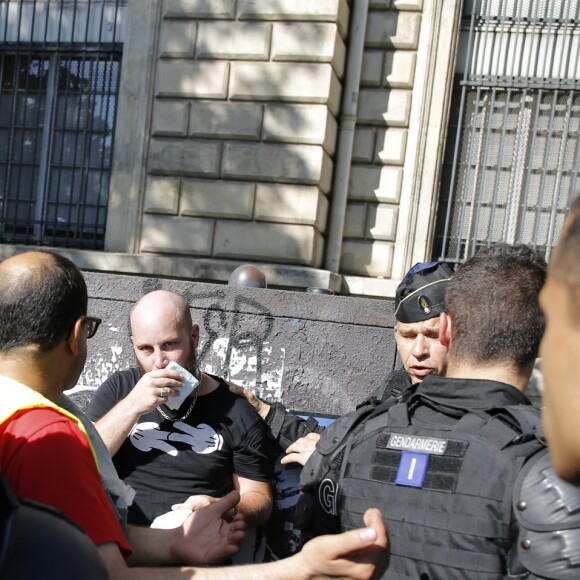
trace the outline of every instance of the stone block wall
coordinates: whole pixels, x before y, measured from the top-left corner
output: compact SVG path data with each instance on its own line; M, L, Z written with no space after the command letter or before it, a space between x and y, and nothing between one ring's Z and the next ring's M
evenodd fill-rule
M96 257L83 251L76 261L85 268L225 282L239 263L259 262L274 285L283 288L324 287L347 294L393 297L396 286L413 263L430 258L462 1L369 0L359 85L344 92L350 48L361 29L356 18L355 30L350 31L351 15L361 4L356 0L129 0L105 246L106 252ZM336 191L337 156L347 150L341 169L348 169L346 219L342 224L344 191ZM358 102L352 154L340 136L351 134L351 116L341 111L342 99ZM340 235L326 244L329 231Z
M341 262L341 272L348 275L385 278L391 277L399 214L399 204L401 200L409 131L415 120L411 119L411 109L422 19L423 0L407 1L389 1L371 0L367 23L356 127Z
M143 210L137 249L141 253L176 254L202 258L261 261L320 267L323 259L323 241L329 204L345 56L349 14L348 0L275 0L268 2L249 0L164 0L160 5L159 34L155 64L149 143L146 158Z

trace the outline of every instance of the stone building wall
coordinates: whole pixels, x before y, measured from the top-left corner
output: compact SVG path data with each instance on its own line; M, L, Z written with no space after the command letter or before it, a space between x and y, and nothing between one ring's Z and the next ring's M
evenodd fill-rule
M352 88L358 107L352 159L344 161L350 168L347 209L337 268L328 265L327 238L336 203L333 179L336 171L337 140L342 126L341 105L346 75L350 37L351 12L361 4L356 0L129 0L128 18L105 247L105 257L78 255L81 267L155 275L185 276L199 280L224 281L240 262L260 262L272 284L290 289L316 285L351 294L393 296L397 284L411 264L430 257L431 230L436 212L438 179L461 1L369 0L360 88Z

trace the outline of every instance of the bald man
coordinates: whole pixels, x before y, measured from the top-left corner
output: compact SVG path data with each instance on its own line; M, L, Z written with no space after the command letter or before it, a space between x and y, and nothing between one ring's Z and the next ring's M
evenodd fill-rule
M173 505L187 502L189 508L207 504L235 489L242 495L238 507L250 527L259 526L267 521L272 507L270 484L274 457L273 446L265 427L248 402L232 394L224 380L200 371L195 352L199 341L199 327L193 323L187 302L182 296L170 291L159 290L147 294L134 304L130 318L133 345L137 362L136 367L116 372L95 392L87 411L111 454L120 477L137 492L128 513L129 524L150 525L157 518L170 519ZM199 387L189 394L176 410L169 407L170 400L178 395L183 383L181 373L168 367L170 362L178 363L199 380Z

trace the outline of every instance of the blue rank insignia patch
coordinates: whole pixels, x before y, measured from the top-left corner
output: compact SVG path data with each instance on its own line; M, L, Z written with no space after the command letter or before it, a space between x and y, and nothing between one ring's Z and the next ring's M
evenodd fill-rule
M422 487L424 482L429 461L430 455L425 453L420 453L407 451L403 451L400 458L399 465L395 481L396 485L401 485L415 487Z

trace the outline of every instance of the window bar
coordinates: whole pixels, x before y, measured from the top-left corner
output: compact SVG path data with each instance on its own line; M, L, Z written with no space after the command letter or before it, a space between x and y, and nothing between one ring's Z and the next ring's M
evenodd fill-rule
M499 17L500 21L496 29L496 39L498 34L497 30L499 29L499 42L496 42L497 47L494 78L498 79L501 77L506 77L507 69L507 61L509 52L510 42L512 35L510 32L512 28L512 25L508 23L507 6L507 2L503 1L503 12L501 12Z
M76 199L76 216L73 237L78 238L82 244L85 216L90 170L91 137L94 126L94 110L89 121L87 114L87 124L83 128L83 152L79 163L77 159L78 148L75 137L75 150L73 183L77 181L77 173L79 174L78 195ZM94 81L94 69L100 58L100 53L104 8L104 3L101 3L101 12L97 45L96 62L87 60L87 51L81 55L81 65L84 77L86 67L88 67L88 89L87 94L88 100L87 107L89 111L95 102L95 95L96 89ZM92 19L92 2L89 0L87 20L87 35ZM69 223L71 220L71 214L73 206L72 200L69 209ZM79 95L80 100L85 89L81 87ZM77 137L79 132L79 124L77 118Z
M504 231L503 236L506 242L512 244L518 241L518 225L520 222L521 202L522 192L527 200L525 183L523 178L526 159L529 158L527 153L528 145L528 138L530 126L530 114L529 110L525 105L525 96L522 96L516 132L516 138L512 155L512 164L510 172L510 184L506 204L506 214L504 222Z
M467 95L467 81L469 68L469 64L474 53L474 49L469 47L475 47L474 37L476 10L474 9L470 16L470 22L465 64L464 68L463 81L461 85L461 94L460 105L458 115L458 124L456 133L449 189L441 251L440 261L445 260L448 248L449 232L451 221L451 212L453 204L453 200L456 194L456 185L458 162L460 147L463 141L462 136L461 124L465 111L465 106Z
M37 189L37 198L35 220L36 225L34 235L35 239L42 240L44 236L46 221L46 205L47 201L45 193L47 189L47 184L49 176L49 162L53 145L53 132L46 129L43 133L43 138L41 148L41 167L39 175L39 181ZM51 127L55 112L55 105L58 79L57 68L57 55L55 54L49 58L49 67L44 123L44 127Z
M541 89L534 91L536 98L530 95L530 103L532 108L535 109L533 113L533 122L530 127L527 142L531 144L534 143L537 145L540 132L539 126L542 107L542 102L544 91ZM526 158L527 166L525 178L523 182L528 188L532 179L532 175L535 175L533 153L532 146L528 145L526 148ZM538 190L538 197L539 195L539 188ZM524 107L526 104L524 101Z
M91 16L92 8L92 4L91 0L89 0L87 4L87 14L85 28L85 39L89 39L90 29ZM76 10L76 4L75 6L75 12Z
M71 200L74 195L74 171L76 158L81 109L81 98L77 110L77 120L74 141L74 152L70 182L63 187L69 187L69 200L62 203L63 175L65 168L65 161L64 157L67 139L68 117L73 69L75 63L70 54L59 60L59 76L62 63L63 74L65 78L61 81L59 79L59 89L56 95L56 102L57 112L61 107L61 127L55 124L54 131L56 137L60 132L60 150L57 154L53 149L50 165L51 176L47 192L47 196L50 201L52 191L54 191L54 208L52 212L52 234L53 244L59 237L59 210L61 205L68 206L69 214L66 230L70 229L70 212ZM54 122L58 121L58 112ZM52 187L56 180L56 187ZM61 84L64 85L61 93Z
M471 188L471 198L468 203L467 197L464 200L463 209L458 231L458 241L456 257L459 261L469 257L470 246L475 247L476 228L478 213L478 194L481 190L481 181L485 176L485 167L483 167L483 178L481 161L484 144L484 133L485 121L489 107L489 94L486 90L482 100L480 86L477 86L476 103L470 140L470 147L466 175L472 173ZM490 71L493 54L494 41L491 30L491 1L487 5L487 13L480 17L480 34L483 38L484 54L483 61L479 63L480 73L476 76L480 80L490 78ZM460 255L461 250L462 230L466 214L468 214L468 223L463 248L463 256ZM481 115L477 113L480 101L481 103ZM487 62L488 50L489 50L489 63ZM473 155L475 148L476 152L475 160ZM473 173L470 170L473 163ZM467 195L467 188L463 188Z
M568 139L572 106L573 102L573 91L569 91L567 107L563 128L558 159L556 179L554 187L556 198L552 204L551 208L549 225L547 235L545 258L548 259L551 252L554 236L554 232L559 203L560 190L564 169L564 161Z
M11 163L10 165L10 154L13 137L14 128L12 123L9 123L7 143L5 160L0 160L1 161L5 161L5 173L3 190L0 193L3 201L0 207L2 218L0 221L0 232L4 235L5 227L7 222L6 218L7 214L8 203L7 199L9 190ZM0 85L0 97L4 91L4 73L6 65L6 54L0 55L1 60L0 73L0 78L2 82ZM14 118L14 98L11 105L10 119ZM14 73L15 75L16 68L14 68Z
M550 146L553 137L555 113L558 103L559 90L555 89L552 94L552 105L550 108L550 115L547 133L546 136L542 167L542 175L540 183L539 192L540 193L544 191L546 181L546 177L548 173L547 164L549 158ZM536 210L536 218L533 233L533 239L537 241L538 237L540 224L540 219L542 212L542 204L538 203Z
M491 241L493 237L492 229L494 220L493 217L497 215L499 190L501 180L503 159L504 151L505 139L500 139L500 144L498 154L497 170L496 171L493 186L493 193L490 211L490 219L488 220L487 239ZM508 118L511 110L512 94L511 88L506 91L506 102L503 113L502 126L504 129L504 136L505 134L505 129L508 124Z
M475 237L474 230L474 225L477 219L477 198L478 190L480 189L482 166L481 162L484 145L483 128L485 124L486 116L489 109L489 97L487 93L483 96L483 102L480 129L478 137L477 154L474 177L472 185L470 205L469 220L465 242L463 259L469 258L469 248L472 237Z
M542 34L542 29L540 23L541 17L538 16L539 8L539 2L535 2L535 12L532 20L533 30L533 35L536 42L532 42L530 46L530 56L529 63L535 62L536 69L533 76L538 79L540 78L538 71L540 61L539 56L541 48ZM527 78L529 79L531 71L528 71ZM533 52L535 49L535 56L533 56Z
M9 1L5 3L0 3L0 11L4 10L3 11L4 15L4 26L3 39L3 43L8 43L8 27L10 12L10 3Z
M555 23L554 13L556 6L552 1L550 16L548 20L548 25L546 28L548 39L546 43L546 52L544 64L544 82L551 84L550 79L553 74L553 70L557 46L558 32L559 26Z
M22 18L23 6L22 2L18 2L17 7L17 12L18 14L16 28L16 44L19 45L21 44L21 38Z
M20 224L19 213L19 205L21 201L26 201L27 196L29 198L26 223L21 224L24 228L33 221L32 192L28 192L22 200L22 176L25 165L25 152L27 112L26 101L29 92L30 84L30 74L25 75L24 93L21 93L20 86L20 76L17 71L17 83L15 87L16 113L14 120L15 129L16 129L15 135L19 135L20 139L18 158L15 162L17 167L16 174L16 188L14 192L15 200L15 222L17 230ZM33 56L28 52L24 58L29 74L33 61ZM18 119L19 105L19 101L23 102L22 111L22 119ZM22 60L17 56L15 61L19 64Z
M48 44L48 29L50 21L50 13L52 5L52 4L51 0L47 0L49 1L46 4L46 14L44 30L43 47L44 48L46 48Z
M576 186L578 177L578 173L580 165L580 130L577 125L576 137L575 142L576 146L576 150L574 162L572 166L571 179L571 186L569 191L568 200L568 208L572 203L572 202L580 193L577 191ZM576 95L574 89L571 93L571 98L574 103Z
M103 44L103 33L105 21L105 4L102 3L99 24L99 31L97 49L98 61L94 69L91 67L91 92L93 101L96 105L96 96L101 94L101 100L104 96L99 91L98 83L99 77L99 67L101 52L101 48ZM93 140L89 139L85 145L87 146L86 154L85 173L83 177L85 203L79 209L79 213L82 217L82 222L84 223L86 214L88 198L88 193L90 189L91 171L91 156ZM96 241L97 237L98 221L91 226L92 240ZM90 134L94 136L94 131L95 115L92 115L90 122L91 124ZM103 170L103 165L101 162L100 181L102 184ZM106 73L106 61L101 65L105 67L103 72ZM95 78L93 74L96 69L96 81L92 80ZM103 91L105 78L103 76ZM103 152L100 153L102 158Z
M83 236L83 229L86 207L88 200L89 183L91 171L91 161L92 139L89 137L94 136L95 109L89 119L87 118L89 124L83 128L84 137L83 148L83 153L79 165L80 174L79 181L79 194L77 198L76 227L75 226L76 233L82 240ZM83 66L88 66L89 72L89 89L88 94L89 102L88 106L89 110L95 105L96 88L95 75L95 68L98 80L98 61L84 61ZM77 166L76 157L75 158L75 166ZM98 52L97 60L100 56Z
M534 202L536 205L538 200L534 201L534 196L538 197L538 192L532 190L529 183L525 181L526 167L530 160L531 152L531 130L533 115L533 111L530 105L529 97L526 92L524 106L521 111L521 122L525 127L522 133L522 143L518 150L518 170L515 183L518 189L519 196L518 201L518 219L515 225L516 235L515 242L530 243L525 237L527 217L534 208Z
M103 223L103 231L106 224L106 207L103 206L102 200L104 171L105 165L109 171L112 165L112 157L114 146L114 140L111 134L111 149L107 160L105 160L108 151L104 145L102 149L99 180L99 190L97 200L96 218L96 226L94 234L96 239L98 233L101 228L100 224L101 213L104 209L105 213ZM106 131L102 139L106 142L109 135L109 119L113 81L115 73L118 75L120 65L116 62L111 54L108 63L106 81L105 113L104 114ZM116 83L118 86L118 76Z
M467 252L470 244L466 244L466 259L470 255L476 252L478 243L478 233L481 216L481 209L484 204L488 169L488 162L490 147L490 143L496 104L496 88L491 90L491 98L489 99L488 118L484 137L482 129L480 144L480 152L477 158L482 161L478 164L480 177L475 182L473 192L472 212L473 220L470 226L469 238L471 241L471 253ZM482 128L484 122L482 118Z
M32 13L30 31L30 37L29 42L32 44L34 41L34 34L36 18L37 10L37 0L33 1L32 9Z
M39 56L38 59L40 67L43 71L41 82L38 83L36 94L38 100L38 104L36 112L34 142L36 144L43 142L44 128L44 119L41 119L41 104L43 100L44 91L43 88L46 83L46 70L45 68L46 58ZM34 179L31 181L38 192L38 184L41 178L42 156L42 147L35 146L35 160L37 160L36 166L34 170ZM34 223L34 228L32 233L33 238L37 232L39 226L35 214ZM29 193L31 200L34 195L34 190ZM44 97L45 103L45 115L47 106L46 100ZM35 206L40 202L37 198ZM48 75L51 74L49 69Z
M103 240L106 226L107 209L106 204L102 203L103 191L103 181L105 174L104 168L106 164L109 173L112 167L112 163L114 148L114 137L113 132L109 127L109 117L112 100L113 88L113 84L117 88L119 83L121 64L121 60L116 60L113 54L109 54L108 64L105 64L106 78L106 89L104 81L105 101L105 111L104 115L105 123L105 133L103 137L105 142L110 135L111 144L110 151L107 159L107 150L105 146L102 147L99 181L99 187L95 220L94 238L97 239L99 231L103 230ZM116 0L114 10L112 43L114 47L117 40L117 27L120 4L119 0ZM110 177L107 178L107 192L109 187ZM101 227L101 213L104 212L104 216Z

